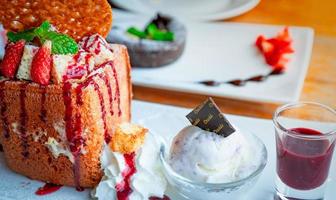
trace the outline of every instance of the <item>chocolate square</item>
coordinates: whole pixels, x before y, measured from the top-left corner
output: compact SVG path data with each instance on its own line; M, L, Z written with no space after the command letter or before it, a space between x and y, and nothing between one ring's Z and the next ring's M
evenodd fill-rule
M214 132L224 137L228 137L230 135L235 132L235 130L228 120L225 117L221 112L220 110L211 97L210 97L186 116L189 121L190 121L192 125L197 126L202 129L207 131Z

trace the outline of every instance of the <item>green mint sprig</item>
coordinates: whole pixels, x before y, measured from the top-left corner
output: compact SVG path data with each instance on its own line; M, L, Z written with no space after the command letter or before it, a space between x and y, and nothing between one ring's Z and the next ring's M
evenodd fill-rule
M52 43L52 53L55 54L76 54L78 51L78 46L74 39L73 39L67 35L59 33L55 31L53 31L51 26L49 22L45 21L38 27L34 28L24 31L16 33L12 32L8 32L7 35L8 39L12 42L16 42L22 39L28 42L29 42L33 41L35 37L38 37L42 44L43 43L49 39Z
M52 52L56 54L76 54L78 51L78 46L76 42L70 37L66 35L55 32L47 32L45 35L44 40L48 40L52 41Z
M153 40L164 41L173 41L174 39L174 34L173 32L160 30L155 24L152 23L148 25L146 31Z
M7 34L8 40L12 42L16 42L22 39L28 42L32 41L35 37L36 36L34 32L34 29L30 29L20 32L16 33L12 32L8 32Z
M135 27L131 27L127 29L127 31L128 33L137 37L143 39L147 37L147 34L143 31L140 30Z
M150 23L145 29L145 31L142 31L134 27L131 27L127 29L127 33L128 33L137 37L141 39L149 39L159 41L174 41L174 33L169 31L159 29L154 23Z

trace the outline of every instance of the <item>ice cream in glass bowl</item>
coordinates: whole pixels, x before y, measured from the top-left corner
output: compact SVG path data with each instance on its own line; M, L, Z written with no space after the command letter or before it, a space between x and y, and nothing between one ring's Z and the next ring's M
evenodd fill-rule
M171 143L162 143L160 151L160 158L163 170L173 192L183 199L188 199L199 200L203 199L222 200L231 200L240 199L252 189L265 167L267 162L267 151L265 146L261 140L250 132L241 130L231 124L224 118L224 125L214 130L205 130L195 125L190 125L183 128L174 138ZM204 122L207 119L212 119L216 118L216 114L210 113L206 113L204 119L200 116L196 116L196 121ZM219 134L219 129L226 129L228 135ZM195 124L191 119L187 116L190 121ZM204 107L208 105L203 104Z

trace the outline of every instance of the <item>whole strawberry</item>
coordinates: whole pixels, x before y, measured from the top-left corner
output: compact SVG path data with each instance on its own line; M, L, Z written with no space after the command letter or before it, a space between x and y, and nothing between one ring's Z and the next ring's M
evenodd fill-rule
M50 80L51 65L52 61L51 50L51 41L46 41L39 49L36 53L32 61L31 68L31 77L33 81L42 85L48 85Z
M14 43L9 43L6 48L4 58L3 56L3 60L0 64L0 68L1 72L2 75L8 78L14 78L20 64L23 53L25 42L24 40L19 40L18 42Z

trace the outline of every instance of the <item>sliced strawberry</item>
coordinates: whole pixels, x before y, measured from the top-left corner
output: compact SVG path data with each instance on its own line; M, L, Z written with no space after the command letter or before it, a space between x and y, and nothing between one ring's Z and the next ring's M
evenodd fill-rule
M260 48L264 54L268 54L273 52L276 47L274 44L266 40L261 42L261 46Z
M292 38L290 36L288 27L286 27L280 32L279 32L276 38L279 40L288 42L289 43L293 42L292 41Z
M267 40L266 39L263 35L259 35L261 36L258 36L255 44L261 52L262 51L263 51L262 47L262 43Z
M256 41L256 45L257 47L265 57L266 63L274 68L285 68L285 66L289 60L289 59L285 58L285 55L288 54L293 53L294 51L291 46L292 42L292 40L289 34L289 31L287 26L286 28L281 31L276 37L267 39L262 35L258 36Z
M4 54L3 60L0 64L0 66L1 74L6 77L10 78L14 78L16 74L21 61L25 44L25 42L24 40L20 40L19 42L13 43L8 44L5 51L5 56Z
M51 52L51 41L46 41L43 45L43 46L39 48L32 61L31 70L31 77L33 81L42 85L48 85L50 80L51 66L52 61Z

